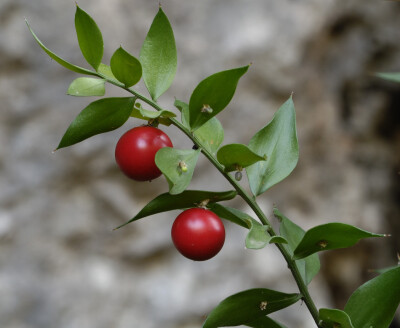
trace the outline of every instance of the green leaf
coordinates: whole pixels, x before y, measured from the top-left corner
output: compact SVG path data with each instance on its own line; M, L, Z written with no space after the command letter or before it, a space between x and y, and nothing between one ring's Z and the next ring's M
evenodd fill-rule
M81 77L74 80L70 85L67 92L68 95L77 96L103 96L105 93L105 80L96 78Z
M61 140L57 148L58 149L73 145L95 135L116 129L124 124L130 116L134 102L134 98L129 97L127 98L106 98L95 101L90 104L84 109L81 112L70 125Z
M389 81L400 83L400 73L396 73L398 72L394 73L377 73L375 74L376 76Z
M350 317L354 327L359 328L368 328L372 327L381 328L388 328L400 303L400 267L397 267L378 276L362 285L352 294L347 303L344 310Z
M170 194L178 194L184 191L190 183L199 155L201 150L183 150L166 147L157 151L155 158L155 162L157 166L164 175L168 181Z
M248 70L249 66L242 67L216 73L201 81L194 90L190 98L189 105L189 109L190 113L189 117L191 130L194 131L220 112L229 104L235 92L239 80Z
M170 86L175 76L177 65L177 54L174 36L172 28L165 14L160 7L159 10L153 21L142 47L139 58L143 68L143 78L146 86L153 100L157 100Z
M208 121L193 133L199 140L207 151L208 151L212 154L215 154L224 139L224 131L222 125L219 120L215 117L214 117Z
M272 319L267 316L263 316L265 317L260 317L255 320L245 324L246 326L254 328L285 328L287 327L283 325Z
M217 159L221 164L225 166L225 171L229 172L232 171L241 170L241 168L245 168L257 162L266 160L266 158L258 155L251 150L245 145L241 144L229 144L220 148L217 154Z
M168 118L177 116L173 112L166 110L157 111L147 110L142 107L140 103L136 103L135 106L132 111L131 116L132 117L138 118L144 120L150 121L151 120L157 119L158 123L168 126L172 123L170 119Z
M322 320L321 326L324 328L354 328L351 321L350 317L345 312L340 310L334 309L321 308L319 311L319 319Z
M95 21L84 11L77 6L76 5L75 22L75 27L77 35L79 45L82 53L87 62L97 71L102 59L103 55L104 48L102 35Z
M254 135L249 144L249 148L254 152L258 154L266 154L268 157L266 161L259 162L246 168L247 173L251 190L256 197L274 185L286 178L293 170L297 163L299 155L298 143L297 139L295 113L294 106L291 96L279 109L275 114L272 121Z
M341 223L329 223L314 227L307 231L300 242L295 249L293 258L297 260L308 256L316 252L349 247L355 245L360 239L374 237L383 237L386 235L368 232L347 224Z
M132 222L148 216L163 212L180 209L195 207L204 202L208 202L208 204L219 202L232 199L237 195L237 192L233 190L231 191L219 192L192 190L186 190L181 193L176 195L172 195L169 193L165 193L160 195L148 203L137 215L127 222L114 229L118 229Z
M280 223L280 233L287 241L289 245L285 247L293 257L293 252L303 237L305 233L305 231L286 217L275 207L273 211L275 216L279 219ZM296 264L302 277L304 281L307 285L311 282L315 275L319 272L320 268L320 262L317 254L313 254L303 259L296 261Z
M247 249L261 249L265 247L269 242L271 238L267 231L269 227L270 226L265 226L256 221L249 220L248 222L250 226L250 230L246 237L245 244Z
M287 240L281 236L271 236L268 232L269 226L262 225L257 221L253 219L247 219L247 222L250 228L250 230L246 237L246 241L245 242L246 248L251 249L260 249L264 248L267 244L276 243L281 243L288 244Z
M142 67L138 59L133 56L126 51L121 47L116 50L110 60L111 68L113 75L121 82L127 87L131 87L141 80L142 72Z
M97 72L103 75L105 76L103 77L109 78L107 79L118 81L116 77L113 74L110 66L106 65L107 64L100 63L99 67L98 68Z
M187 128L189 128L189 105L186 103L177 99L176 98L173 105L181 111L181 121L183 125Z
M247 221L252 220L256 221L250 216L248 214L234 208L221 205L222 204L215 203L211 203L213 204L208 204L207 207L221 218L228 220L243 227L249 230L249 225Z
M258 318L287 307L295 303L301 298L301 294L287 294L267 289L258 288L248 290L232 295L221 302L209 315L203 325L203 328L213 328L231 326L235 326L252 322Z
M27 20L26 23L32 35L41 48L48 54L50 58L51 58L62 66L68 69L77 73L91 75L97 76L97 73L78 66L72 64L66 61L54 53L45 46L39 39L33 31L30 26Z

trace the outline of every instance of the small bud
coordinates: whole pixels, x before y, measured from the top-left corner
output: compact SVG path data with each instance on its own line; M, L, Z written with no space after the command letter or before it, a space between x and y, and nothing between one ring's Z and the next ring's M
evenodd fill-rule
M266 310L268 302L267 304L267 301L262 301L259 306L260 310L262 311Z
M214 111L213 110L208 104L204 104L201 110L202 113L206 113L210 114Z
M242 178L242 173L239 171L238 170L235 174L235 180L240 181Z
M198 204L198 207L205 208L206 208L206 207L210 201L210 199L206 199L202 201Z
M179 162L179 166L182 171L183 172L187 172L188 168L185 162L181 161Z
M154 127L158 127L159 123L158 118L154 118L156 119L150 119L148 122L147 126Z
M322 240L318 242L318 247L319 245L322 249L327 247L328 243L327 241L323 240Z

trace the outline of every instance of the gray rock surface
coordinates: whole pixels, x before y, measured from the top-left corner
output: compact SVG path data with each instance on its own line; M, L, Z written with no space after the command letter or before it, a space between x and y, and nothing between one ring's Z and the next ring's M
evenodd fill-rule
M258 251L244 250L245 231L228 223L226 244L218 257L203 263L190 262L175 252L170 239L170 227L178 212L157 215L113 232L113 228L129 219L150 200L168 188L162 177L151 183L138 183L127 180L117 169L113 155L115 144L122 132L140 123L134 120L116 131L92 138L68 149L52 152L70 122L92 99L73 98L65 94L69 84L76 76L49 59L33 40L24 22L24 16L45 44L64 58L86 67L77 45L73 22L75 6L73 1L3 0L0 4L0 247L0 328L142 327L187 328L200 327L207 313L224 297L247 288L264 287L290 292L297 290L285 265L274 246ZM193 89L201 79L215 72L253 62L251 69L242 80L232 103L219 117L225 128L225 142L247 143L254 133L268 122L277 108L294 92L300 148L300 161L292 176L259 198L262 207L269 216L274 202L289 217L305 228L333 220L354 224L371 231L388 232L399 237L400 153L399 86L369 76L374 71L400 71L400 3L368 0L335 1L331 0L255 0L183 1L167 0L161 3L173 26L179 54L177 76L171 88L160 100L161 105L172 110L174 97L188 101ZM366 242L350 250L322 255L324 268L309 288L319 306L341 306L352 290L371 276L366 269L394 265L396 252L400 249L399 238ZM94 17L102 31L105 42L105 62L120 44L137 56L159 2L144 0L80 0L79 5ZM202 157L190 188L222 190L230 187ZM273 315L289 327L305 328L313 325L305 306L300 304ZM164 128L179 149L192 146L174 127ZM124 94L113 86L107 86L107 96ZM249 211L238 199L229 205Z

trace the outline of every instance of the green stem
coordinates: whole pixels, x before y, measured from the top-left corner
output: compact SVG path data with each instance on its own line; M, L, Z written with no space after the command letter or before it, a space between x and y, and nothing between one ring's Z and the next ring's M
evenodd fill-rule
M254 212L262 223L263 225L267 225L270 227L268 231L271 236L277 236L270 223L270 222L253 197L228 173L224 171L224 168L211 153L206 150L199 139L182 124L174 118L170 118L173 125L174 125L190 138L199 148L206 157L229 182L235 189L242 198ZM284 245L277 243L274 245L276 245L286 261L289 268L297 284L303 300L305 303L317 326L320 327L319 324L318 311L309 293L307 286L302 278L297 265ZM155 109L159 111L163 110L156 102L147 98L131 88L127 88L120 82L112 80L101 74L98 75L105 79L110 83L122 88L129 92L139 99L146 103Z

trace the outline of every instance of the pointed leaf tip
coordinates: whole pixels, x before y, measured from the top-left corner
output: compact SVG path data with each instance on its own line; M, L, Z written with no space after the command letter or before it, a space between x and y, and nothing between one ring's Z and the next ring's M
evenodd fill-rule
M160 7L151 25L141 49L139 59L143 69L143 79L148 90L153 100L157 100L171 85L176 73L177 65L177 53L173 31L170 23L166 15Z
M101 32L93 18L87 13L78 6L77 5L75 15L75 27L77 35L79 46L84 57L89 64L97 71L100 64L103 56L104 48L103 40Z
M355 245L360 239L375 237L382 237L385 235L372 233L344 223L328 223L314 227L307 231L294 251L293 259L297 260L308 256L317 252L341 248L346 248Z
M93 102L86 107L81 112L70 125L61 140L57 148L58 149L70 146L98 134L114 130L123 125L128 119L132 110L134 102L134 98L130 97L124 98L104 98Z
M250 141L249 148L257 154L267 154L267 161L258 162L246 168L250 186L252 193L256 196L260 195L271 187L284 179L293 171L297 164L299 156L299 150L297 137L295 108L291 97L278 109L271 121L263 128L254 135Z
M230 102L233 97L240 79L248 70L249 66L245 66L216 73L206 78L199 83L194 90L190 98L189 105L189 110L190 114L189 117L191 130L194 131L200 127L223 110ZM212 111L201 110L207 105L207 107L212 109Z
M28 21L26 21L27 26L29 30L33 37L40 47L44 50L47 55L59 64L64 67L68 69L77 73L91 75L95 75L97 76L96 72L93 72L89 70L72 64L63 59L46 47L36 35L32 29Z

